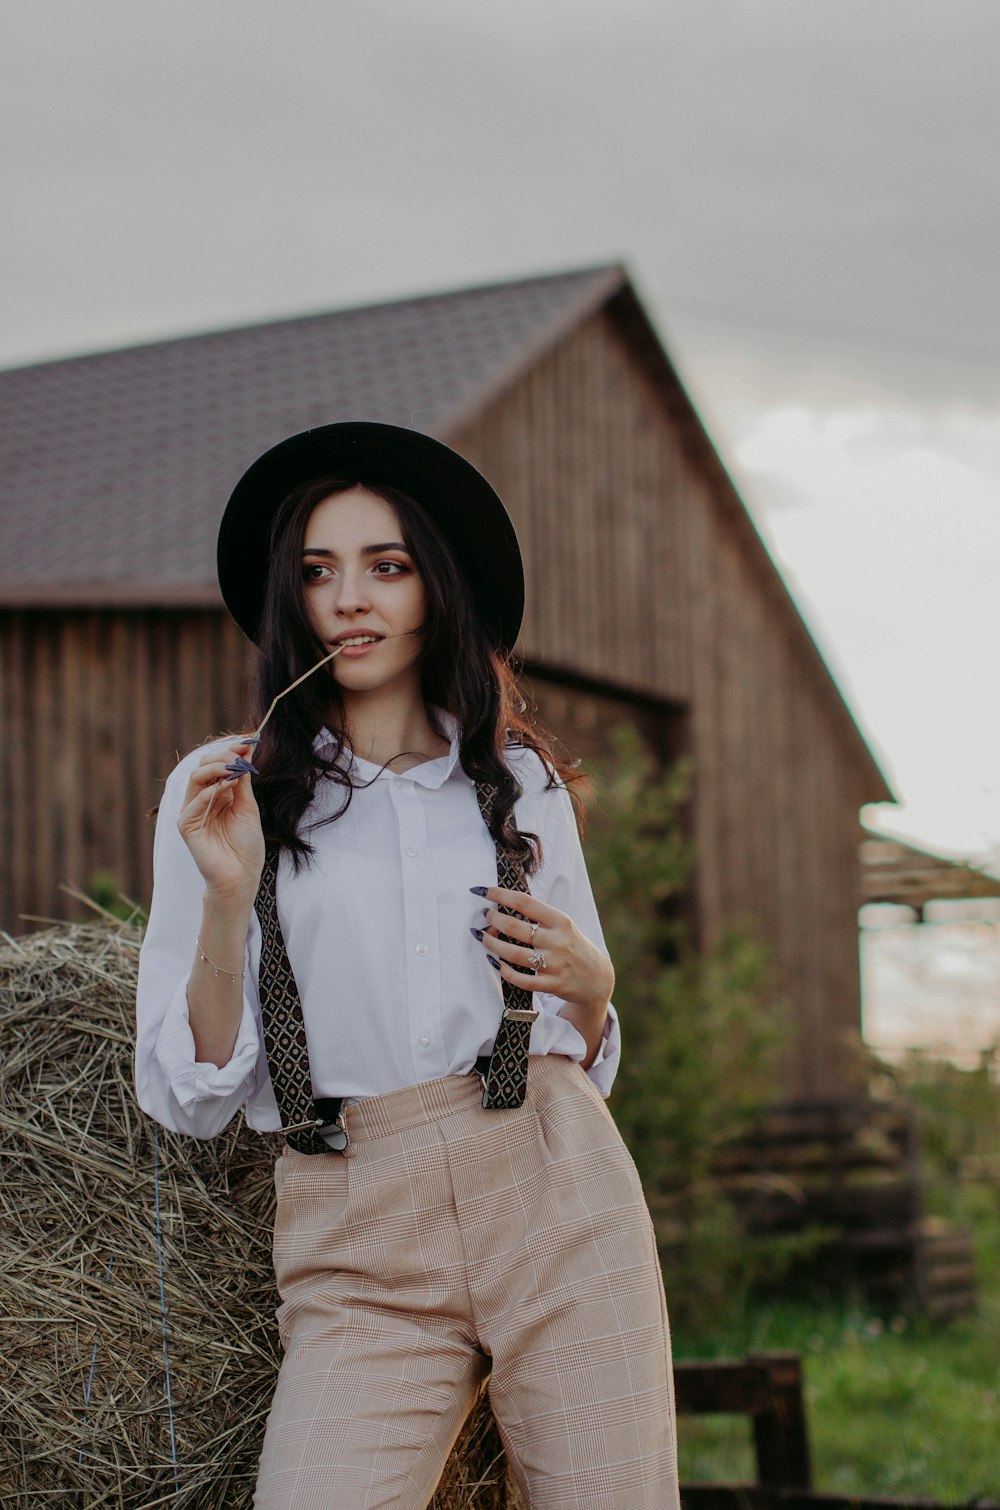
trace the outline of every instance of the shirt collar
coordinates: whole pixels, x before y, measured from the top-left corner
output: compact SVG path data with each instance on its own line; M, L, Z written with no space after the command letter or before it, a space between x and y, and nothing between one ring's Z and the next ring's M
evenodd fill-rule
M450 748L446 754L424 762L400 772L385 769L356 755L350 757L350 770L356 770L360 778L366 783L376 779L393 777L432 789L440 787L451 776L459 761L461 728L454 716L440 708L432 706L431 710L443 734L450 740ZM329 729L323 727L314 738L313 746L316 751L326 753L334 746L335 740Z

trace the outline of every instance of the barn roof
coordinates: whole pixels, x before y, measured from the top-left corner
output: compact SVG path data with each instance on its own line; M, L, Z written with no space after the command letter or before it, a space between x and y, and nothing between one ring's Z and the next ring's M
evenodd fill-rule
M0 476L3 488L4 538L0 578L0 604L221 602L215 580L215 539L223 504L241 471L262 451L288 434L335 420L365 418L447 435L451 417L472 408L591 308L623 276L620 269L603 268L207 334L0 373Z
M621 266L610 265L178 339L0 372L0 479L3 519L0 607L216 606L221 603L214 570L216 533L223 503L240 472L264 449L293 432L335 420L371 418L451 438L574 328L602 309L645 369L712 486L711 491L815 681L873 783L871 801L894 798Z
M967 862L951 860L926 849L863 827L860 848L862 875L862 900L866 903L891 903L908 905L920 912L931 901L1000 897L1000 879Z

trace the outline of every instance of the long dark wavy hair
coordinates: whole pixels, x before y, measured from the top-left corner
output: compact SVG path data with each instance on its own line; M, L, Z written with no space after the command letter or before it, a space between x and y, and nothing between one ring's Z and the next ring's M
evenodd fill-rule
M396 512L404 541L425 587L428 606L420 662L423 701L453 714L461 729L460 760L465 773L495 790L490 827L493 838L531 875L542 861L539 837L516 828L512 809L522 790L508 762L507 749L516 744L534 749L547 767L549 787L561 780L571 787L581 779L528 723L509 655L498 650L479 612L473 593L446 539L425 510L408 495L385 486L326 477L299 487L284 500L273 520L255 687L255 726L260 723L275 697L318 661L327 650L310 625L305 601L302 559L306 527L314 508L327 497L360 485ZM348 773L350 748L339 690L332 676L321 670L279 701L264 729L254 762L261 774L253 781L266 841L289 851L297 870L314 848L298 826L322 779L343 788L342 805L315 826L336 821L348 807L358 779ZM330 755L314 749L315 735L326 725L335 741Z

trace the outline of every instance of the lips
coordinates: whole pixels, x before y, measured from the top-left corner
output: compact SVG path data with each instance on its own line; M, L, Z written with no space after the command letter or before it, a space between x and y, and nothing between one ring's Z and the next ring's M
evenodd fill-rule
M363 658L373 652L383 640L384 636L364 633L342 636L335 642L338 660L343 661Z

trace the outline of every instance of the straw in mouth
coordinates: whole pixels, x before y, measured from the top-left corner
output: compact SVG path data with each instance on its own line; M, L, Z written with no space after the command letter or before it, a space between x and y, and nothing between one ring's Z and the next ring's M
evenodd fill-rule
M278 703L294 689L334 658L347 646L347 642L341 642L276 696L253 735L247 737L243 742L250 744L258 744L262 732ZM226 780L234 780L245 774L259 774L257 768L241 756L236 756L233 762L225 768L230 773ZM210 799L198 828L198 833L203 828L213 807L216 795L222 782L220 781L213 787ZM380 637L378 643L398 636L390 635Z
M262 732L279 701L298 686L310 676L340 653L344 646L340 644L274 697L264 717L252 736L244 742L256 744L259 740ZM236 756L233 762L226 768L231 774L229 779L237 779L244 774L259 774L256 767L241 756ZM198 828L199 833L206 823L213 806L221 781L214 786L208 803Z

